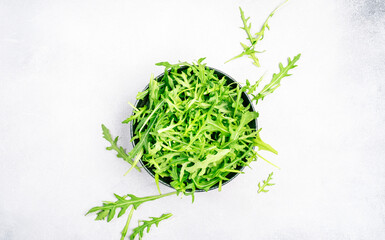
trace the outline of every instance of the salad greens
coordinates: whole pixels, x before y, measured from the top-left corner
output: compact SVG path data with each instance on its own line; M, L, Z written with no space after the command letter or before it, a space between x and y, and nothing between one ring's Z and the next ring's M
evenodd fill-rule
M125 236L126 237L129 225L130 222L134 211L134 207L132 207L129 214L128 218L124 227L121 233L121 240L124 240Z
M294 64L299 60L301 54L296 55L293 59L292 61L289 57L288 60L288 65L284 68L282 63L279 63L279 67L280 71L278 73L274 73L270 82L270 83L266 84L262 90L257 94L255 95L254 93L260 82L260 80L258 80L255 84L250 86L250 84L247 80L247 84L245 87L246 90L248 90L248 94L252 96L252 100L257 104L259 100L263 100L265 96L266 96L272 93L280 86L281 80L285 77L292 75L288 73L288 71L298 66Z
M146 202L153 201L165 197L173 195L177 193L176 191L168 193L151 196L143 197L137 197L132 194L128 194L124 196L120 196L116 194L114 194L117 200L114 202L108 201L104 201L102 206L92 207L86 214L87 215L95 212L97 215L95 220L103 220L107 218L107 222L110 222L115 216L116 210L120 210L116 218L118 218L125 214L128 208L131 207L126 223L121 233L121 240L122 240L126 237L129 225L134 211L142 204ZM133 230L133 234L130 235L130 239L134 239L137 234L141 240L142 239L143 233L144 228L147 228L148 233L150 229L150 225L155 224L158 226L159 222L172 216L172 214L164 214L158 218L154 218L150 221L143 221L143 225L139 226Z
M106 220L110 222L115 216L118 209L117 219L121 216L131 207L126 223L121 233L121 240L126 237L133 213L141 204L168 196L181 194L192 196L192 202L196 191L206 191L216 188L220 191L223 184L242 171L244 167L260 158L275 167L279 168L258 153L263 150L277 154L276 150L262 140L260 135L261 129L256 128L256 120L259 116L258 112L253 111L252 104L256 105L268 95L274 92L281 84L282 79L291 75L288 71L294 68L301 55L297 54L293 59L289 58L286 66L279 62L279 71L273 74L269 83L260 89L260 85L265 76L263 75L253 84L246 80L246 84L242 87L220 72L206 66L204 57L193 63L181 62L174 64L167 62L160 62L155 65L164 67L164 74L156 79L152 74L148 88L136 95L139 104L135 106L129 103L133 108L133 114L121 123L132 124L133 136L130 140L135 143L133 149L127 153L125 149L118 145L118 137L113 138L108 128L102 124L103 137L111 144L105 149L117 151L117 157L122 159L131 165L125 175L133 169L140 171L139 162L153 174L159 195L140 197L130 194L122 196L115 194L116 201L104 201L102 205L90 209L87 214L96 213L96 220ZM263 39L266 29L270 29L268 23L271 17L287 0L270 13L259 32L251 34L251 25L240 7L241 18L243 25L242 29L246 32L249 45L242 43L243 51L229 61L245 56L249 57L255 66L260 67L260 62L256 55L262 51L256 51L256 44ZM149 220L139 221L138 227L134 228L129 239L134 240L137 236L142 239L145 229L148 233L152 224L158 226L159 222L172 216L170 212L159 217L153 217ZM272 171L266 180L258 184L258 193L270 191L265 187L275 185L271 182L273 173ZM169 184L176 191L161 194L158 182ZM247 94L251 96L251 101L247 99Z
M261 183L258 183L258 188L259 188L257 192L259 193L263 192L267 192L270 190L266 190L265 187L267 186L271 186L275 185L274 183L270 183L270 182L272 179L273 172L272 172L267 176L269 177L265 180L263 180L263 184L261 186Z
M103 138L110 142L111 146L110 146L105 149L110 150L115 150L117 153L117 157L120 158L121 158L130 164L133 165L134 163L131 159L129 155L127 155L125 149L122 147L117 145L118 139L120 137L116 137L115 140L111 135L109 129L107 129L102 123L103 137ZM140 170L140 168L136 166L135 167L139 172Z
M251 32L251 23L248 23L249 17L246 18L243 11L241 7L239 7L242 21L243 25L242 29L246 32L247 36L247 40L249 40L250 44L248 45L249 44L240 43L243 49L243 52L227 61L226 62L226 63L235 59L239 58L243 56L247 56L251 59L252 59L254 65L258 67L260 67L259 59L257 58L255 54L257 53L261 53L264 51L257 51L255 50L256 44L264 38L264 34L266 29L270 30L269 23L268 24L269 21L278 9L288 2L288 0L287 0L281 4L276 8L272 11L265 21L261 28L259 32L258 32L253 35Z
M218 76L215 70L206 67L202 58L194 64L187 63L174 65L166 62L156 64L165 67L165 74L159 79L151 78L148 89L138 94L138 98L143 102L143 106L136 109L132 118L123 122L133 121L135 147L127 154L133 158L142 152L141 160L156 178L168 183L179 192L186 193L198 190L208 191L211 187L220 185L235 173L240 173L242 168L258 158L254 147L276 153L274 149L262 141L260 134L251 123L258 117L258 113L253 111L249 103L244 101L242 94L246 89L240 88L238 84L232 82L225 76ZM138 163L134 159L132 163Z
M158 227L159 223L163 220L170 218L173 215L170 213L166 214L163 214L159 217L151 217L150 216L151 220L140 220L139 223L138 227L137 227L133 229L133 233L130 237L130 240L134 240L136 236L139 236L139 239L141 240L143 236L145 230L147 227L147 234L150 230L151 226L155 224L156 227Z
M125 213L127 209L131 206L136 210L140 205L146 202L152 201L168 196L176 194L178 192L170 192L170 193L158 195L143 197L137 197L133 194L129 194L122 196L115 194L117 201L113 202L109 201L104 201L103 205L91 208L86 214L86 215L90 213L96 212L97 216L95 220L103 220L107 217L107 222L111 221L115 216L116 210L120 209L119 214L118 212L117 218L121 217Z

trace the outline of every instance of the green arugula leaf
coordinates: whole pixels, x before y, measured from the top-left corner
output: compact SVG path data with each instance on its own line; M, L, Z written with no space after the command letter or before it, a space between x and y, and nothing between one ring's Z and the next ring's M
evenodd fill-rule
M130 164L133 165L134 162L131 159L126 153L125 149L122 147L117 146L118 138L117 136L114 140L113 137L111 135L109 130L106 126L102 124L103 136L103 138L107 140L107 141L112 145L106 148L108 150L115 150L117 153L117 157L120 158L121 158ZM134 168L140 172L140 168L136 166Z
M176 64L171 64L168 62L159 62L154 65L159 66L163 66L167 69L176 69L180 67L180 66L189 65L189 63L185 62L180 62Z
M248 93L246 94L252 95L256 90L259 86L259 85L263 79L264 77L264 75L263 75L254 83L256 84L251 85L249 81L250 80L246 80L246 86L244 86L241 90L241 91L246 92Z
M120 196L116 194L114 194L117 200L118 201L112 202L108 201L104 201L102 206L92 207L85 215L96 212L97 216L95 220L103 220L107 217L108 222L114 218L116 209L120 209L118 216L118 218L124 214L128 208L128 207L132 206L135 210L142 204L146 202L152 201L168 196L176 194L178 192L170 192L170 193L158 195L143 197L137 197L132 194L128 194L124 196Z
M246 55L253 60L253 64L258 67L260 67L260 64L258 59L255 54L258 53L262 53L255 50L255 46L259 39L254 37L251 32L251 23L248 23L249 17L246 18L243 11L241 7L239 7L240 12L243 25L242 29L246 32L247 36L247 41L248 39L251 45L250 46L243 43L241 43L242 49L243 47L243 52L227 61L225 63L236 59Z
M140 220L139 223L138 227L137 227L133 229L133 233L130 236L130 240L133 240L138 236L140 240L143 238L144 232L147 228L147 231L145 232L149 233L151 226L154 225L157 227L158 227L159 223L164 220L169 218L173 215L170 213L166 213L168 214L163 214L159 217L151 217L150 216L151 220Z
M214 155L211 154L207 155L206 159L202 161L200 160L193 160L194 164L194 165L190 167L186 167L185 170L191 174L189 178L195 178L198 174L198 176L202 176L206 171L210 164L218 164L218 162L222 160L231 150L229 149L221 149Z
M124 240L125 236L126 237L129 225L130 222L134 211L134 207L132 207L129 214L128 218L124 227L121 233L121 240Z
M270 30L270 28L268 24L269 20L272 18L276 11L280 8L289 1L287 0L281 4L272 11L267 18L262 26L260 31L255 34L255 41L257 41L253 44L257 44L256 43L264 38L264 34L266 29Z
M239 7L242 21L243 25L242 29L246 32L247 36L246 40L249 40L250 44L251 45L249 45L242 43L241 44L243 51L238 55L225 62L226 63L233 60L244 56L248 56L252 60L254 65L258 67L260 67L259 59L256 57L256 53L261 53L265 51L257 51L255 50L256 44L264 38L265 31L266 29L270 30L269 23L268 23L271 18L279 8L283 6L289 0L287 0L284 2L272 11L267 18L261 28L260 31L253 35L251 32L251 23L248 23L249 17L246 18L243 11L241 7Z
M272 179L273 172L272 172L267 176L269 177L265 180L263 180L263 184L261 186L261 183L258 183L258 193L264 192L268 192L270 190L265 189L265 187L270 186L276 185L274 183L270 183L270 182Z
M143 100L148 94L149 90L147 88L146 90L142 92L138 92L137 96L136 97L137 100Z
M296 55L293 59L292 61L289 57L288 59L288 63L286 67L283 67L283 63L279 63L279 66L280 72L276 73L273 74L272 79L270 83L266 84L262 90L256 95L254 95L253 99L256 103L257 104L259 100L263 100L265 96L266 96L272 93L280 86L281 80L285 77L289 76L292 74L288 74L288 71L298 66L294 64L300 59L301 54Z
M259 134L262 129L262 128L258 130L257 133L256 137L253 140L254 146L256 146L260 149L258 150L265 150L271 152L275 154L278 154L278 152L272 147L268 144L263 141L260 136L260 134Z
M242 133L243 133L247 124L258 117L260 115L256 112L247 112L243 114L242 115L242 116L239 124L235 130L235 131L232 129L230 129L231 134L230 139L230 143L233 141L237 140Z
M146 113L147 106L145 106L137 110L135 110L133 115L132 115L122 122L124 124L126 124L132 121L139 119L143 117L144 113Z

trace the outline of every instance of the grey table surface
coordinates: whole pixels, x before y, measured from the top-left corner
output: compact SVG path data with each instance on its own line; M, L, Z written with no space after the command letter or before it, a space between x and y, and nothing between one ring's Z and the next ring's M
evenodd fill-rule
M263 73L268 77L278 69L278 62L285 62L287 57L302 53L298 66L277 91L258 105L259 121L264 139L280 151L278 156L267 154L263 155L281 167L279 171L261 160L220 191L197 194L195 203L188 197L169 197L143 205L134 214L132 228L138 220L171 212L174 216L146 234L145 239L374 239L385 239L385 2L364 0L292 0L277 12L270 22L271 28L258 48L267 52L260 54L262 67L258 69L246 58L223 64L231 57L241 51L239 42L244 40L238 6L242 7L251 20L255 32L267 16L281 1L277 0L211 1L155 1L103 0L43 1L1 0L0 5L0 240L31 239L118 239L126 219L120 218L109 223L93 220L94 216L83 216L87 210L105 200L113 200L113 193L145 196L157 193L153 179L144 172L133 171L127 176L123 176L129 166L104 148L108 145L101 136L101 123L106 124L114 135L119 135L121 144L130 150L128 127L120 123L132 112L128 101L134 102L136 93L148 83L151 73L158 74L164 70L154 64L161 61L193 61L205 56L208 65L222 70L241 82L247 79L254 81ZM274 170L274 185L267 194L257 194L257 184ZM162 192L172 191L162 185Z

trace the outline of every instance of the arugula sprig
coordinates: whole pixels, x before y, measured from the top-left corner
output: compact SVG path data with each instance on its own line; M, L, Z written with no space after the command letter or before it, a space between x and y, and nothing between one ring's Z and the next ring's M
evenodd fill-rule
M111 134L110 135L110 130L104 125L102 123L103 138L107 140L111 145L111 146L105 148L108 150L115 150L117 153L117 157L122 159L132 165L133 165L134 162L132 161L130 156L126 153L125 149L117 144L118 140L119 137L113 138ZM140 172L140 168L136 166L134 168Z
M242 21L243 25L242 29L246 32L247 36L247 38L246 38L249 42L249 44L240 43L243 49L243 51L238 55L225 62L226 63L228 62L244 56L248 56L252 60L254 65L258 67L260 67L259 59L256 56L257 53L261 53L265 51L259 51L255 50L257 43L263 39L266 29L270 30L269 23L269 21L278 9L284 5L284 4L289 1L287 0L281 4L271 12L265 21L260 30L260 31L254 34L251 33L251 23L248 23L250 17L246 18L243 11L241 7L239 7Z
M134 207L131 208L131 209L125 225L121 233L121 240L124 240L125 236L126 237L129 225L134 211Z
M158 227L159 223L164 220L169 218L173 215L170 213L166 213L168 214L163 214L159 217L151 217L150 216L151 220L140 220L138 225L139 226L133 229L133 233L130 236L130 240L134 240L138 235L139 239L140 240L141 240L144 234L145 229L147 228L147 231L145 232L149 233L151 226L155 224L156 227Z
M151 196L143 197L137 197L132 194L128 194L124 196L120 196L116 194L114 194L117 200L114 202L108 201L104 201L102 206L92 207L86 214L87 215L91 213L96 213L96 216L95 220L103 220L107 218L107 222L109 222L116 216L116 211L120 209L117 218L118 218L125 214L128 208L131 207L126 223L121 233L121 240L123 240L127 234L128 228L134 211L142 204L146 202L153 201L165 197L177 194L177 191L169 193ZM143 221L143 224L134 229L133 233L130 237L130 239L134 239L139 233L139 239L142 239L143 233L144 228L147 228L148 233L150 229L150 225L154 224L158 225L160 221L165 219L171 217L172 214L165 214L158 218L154 218L150 221Z
M207 68L203 57L195 63L172 64L167 62L161 62L156 65L164 66L167 73L158 79L151 77L147 94L142 100L149 103L145 110L134 111L134 116L141 113L141 118L131 117L134 122L135 147L136 153L129 156L142 153L141 159L145 166L153 172L157 186L160 180L169 182L171 186L179 192L193 194L196 189L208 191L213 185L221 186L223 182L228 180L232 173L240 173L239 169L256 160L258 156L250 145L255 146L262 150L277 152L267 144L263 142L259 134L250 124L258 117L258 113L251 111L250 105L244 101L241 96L245 90L251 91L252 89L241 88L235 84L228 84L228 79L224 76L219 76L213 69Z
M122 196L115 194L113 195L118 199L114 202L108 201L104 201L102 206L92 207L85 215L96 212L97 216L95 220L103 220L107 218L107 222L110 222L115 216L116 210L120 209L119 214L118 212L117 218L121 217L125 213L127 209L131 206L136 210L140 205L146 202L152 201L168 196L176 194L178 192L172 192L164 194L144 197L137 197L133 194L129 194Z
M301 54L297 54L292 60L288 57L288 64L284 67L282 63L279 63L279 70L281 70L277 73L274 73L270 82L264 86L262 90L257 94L255 94L256 90L260 83L262 79L261 77L255 84L251 85L250 85L249 81L246 82L246 86L244 86L243 90L248 92L253 98L252 99L257 105L259 100L263 100L266 96L274 92L281 84L281 80L285 77L291 76L292 75L288 73L288 71L297 67L296 63L300 58Z
M113 138L107 128L102 124L103 136L111 145L106 150L115 150L118 157L132 165L126 174L134 168L140 172L140 168L136 166L140 159L154 174L159 195L140 197L130 194L122 196L115 194L116 202L104 201L102 206L93 207L85 214L96 213L96 220L103 220L107 218L107 222L111 221L116 215L116 211L120 209L117 218L121 216L131 207L126 223L121 233L121 240L125 239L133 213L141 204L175 194L191 195L194 202L194 192L198 189L207 191L216 184L221 191L222 184L229 179L230 174L243 173L239 169L260 158L272 165L278 167L262 157L258 151L263 150L277 154L276 150L262 140L260 136L260 131L250 127L259 114L251 111L251 107L243 102L241 95L245 93L251 95L256 104L266 96L274 92L280 85L282 78L292 75L287 72L296 67L295 63L300 59L300 53L292 59L288 58L288 64L285 68L281 62L278 73L274 73L271 80L259 93L255 94L264 76L252 84L246 79L246 86L241 88L236 84L228 84L226 77L218 77L214 70L207 68L203 58L192 64L184 62L173 64L166 62L161 62L156 65L165 67L163 78L157 79L151 74L149 88L137 94L137 100L147 101L145 106L137 108L129 103L134 109L133 115L127 118L123 123L133 123L135 136L130 140L135 142L135 146L128 154L123 147L118 146L118 137ZM289 0L287 0L271 12L259 32L253 35L251 31L251 24L240 7L240 12L243 25L242 29L246 32L249 45L242 43L243 52L228 61L247 55L253 61L254 66L260 67L259 59L255 55L262 52L256 50L256 44L263 39L266 29L270 29L268 22L277 10ZM163 214L162 216L140 221L138 227L134 228L130 238L132 240L137 236L142 239L145 229L148 233L152 224L158 226L159 222L172 216L172 214ZM160 194L159 183L160 179L169 181L171 186L177 191L164 194ZM262 184L258 183L258 193L270 191L264 187L275 185L271 182L273 171Z
M243 49L243 51L238 55L232 58L225 62L226 63L241 57L246 56L253 60L253 64L258 67L260 67L259 59L256 57L256 53L262 53L262 51L257 51L255 50L255 46L260 39L258 38L260 37L254 37L252 33L251 32L251 23L248 23L249 17L246 18L243 11L241 7L239 7L240 10L243 27L241 27L246 33L247 34L247 38L245 39L249 40L250 44L250 45L242 43L243 42L240 43Z
M265 189L265 187L270 186L276 185L274 183L270 183L270 182L272 179L273 172L272 172L267 176L269 177L265 180L263 180L262 186L261 183L258 183L258 193L264 192L268 192L270 190Z

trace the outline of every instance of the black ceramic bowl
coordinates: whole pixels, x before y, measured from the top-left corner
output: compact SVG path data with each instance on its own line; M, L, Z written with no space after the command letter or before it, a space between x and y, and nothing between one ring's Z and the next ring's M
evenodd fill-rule
M206 68L216 71L214 72L220 80L223 76L227 80L227 84L234 88L241 87L239 83L236 82L233 78L219 70L206 66ZM247 94L243 92L241 96L243 100L243 104L246 108L246 106L250 105L250 111L255 111L252 104L250 99ZM138 108L142 107L148 104L148 96L142 100L137 100L134 107ZM159 182L171 188L174 188L170 184L172 178L159 178ZM240 174L238 173L230 173L226 176L229 180L222 182L222 186L228 183ZM144 169L155 179L155 175L153 169L147 167L140 159L140 162ZM136 124L135 126L131 121L130 126L130 135L133 139L133 135L136 129ZM257 118L255 121L249 122L249 126L257 130L258 126L257 125ZM178 69L180 72L188 68L188 66L183 66ZM219 183L210 188L209 190L217 189L219 187ZM139 139L135 139L132 143L134 147L139 141ZM244 168L244 166L238 166L237 170L242 171ZM163 77L164 73L163 73L156 77L156 79L160 79ZM196 192L204 192L204 190L200 189L196 189ZM143 91L148 89L149 85L147 85Z

